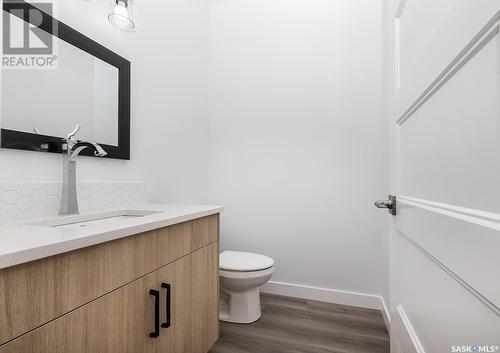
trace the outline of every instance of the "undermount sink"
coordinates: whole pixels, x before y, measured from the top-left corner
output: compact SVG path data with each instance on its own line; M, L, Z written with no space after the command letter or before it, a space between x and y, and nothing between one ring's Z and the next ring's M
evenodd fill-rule
M92 214L68 216L63 216L48 220L29 223L25 223L28 225L40 226L56 228L79 228L91 225L104 225L137 218L160 213L162 211L142 210L118 210L116 211L109 211L100 213Z

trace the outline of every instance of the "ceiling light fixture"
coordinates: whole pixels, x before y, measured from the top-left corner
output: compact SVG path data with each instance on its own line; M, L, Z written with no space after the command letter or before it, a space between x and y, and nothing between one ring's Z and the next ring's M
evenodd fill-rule
M133 14L133 0L111 0L110 7L110 12L108 15L108 20L117 28L126 31L131 31L135 29L135 24Z

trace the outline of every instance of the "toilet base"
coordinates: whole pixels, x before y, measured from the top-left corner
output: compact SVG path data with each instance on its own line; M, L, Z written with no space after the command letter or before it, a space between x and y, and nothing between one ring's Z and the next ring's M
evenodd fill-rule
M231 291L221 288L221 303L219 317L220 321L235 323L248 324L256 321L261 317L260 294L259 287L243 291Z

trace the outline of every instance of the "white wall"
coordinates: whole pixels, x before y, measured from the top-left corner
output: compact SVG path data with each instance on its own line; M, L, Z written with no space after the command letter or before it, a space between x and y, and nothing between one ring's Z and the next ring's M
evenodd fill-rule
M126 58L132 62L132 106L131 161L105 160L83 158L79 161L78 180L82 182L112 182L147 181L150 201L200 202L206 192L206 163L208 91L208 5L205 0L177 0L152 2L136 1L136 13L137 30L133 33L122 32L112 27L107 21L106 12L109 1L58 0L56 4L56 17ZM0 182L56 182L61 180L61 157L57 155L1 149L0 154Z
M373 201L385 197L388 191L388 159L385 121L382 117L381 90L381 2L370 0L222 0L211 2L211 77L211 137L210 184L211 202L225 205L222 232L222 248L257 252L273 256L278 266L273 281L285 282L378 295L384 292L386 271L384 241L387 231L388 214L374 208Z

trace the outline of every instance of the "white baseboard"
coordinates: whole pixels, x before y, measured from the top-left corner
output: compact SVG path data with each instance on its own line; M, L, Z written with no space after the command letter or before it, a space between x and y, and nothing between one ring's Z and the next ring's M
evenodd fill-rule
M426 352L419 338L406 313L404 309L400 304L396 308L394 322L394 328L397 332L396 336L399 340L399 343L405 352L418 353L426 353Z
M382 308L382 297L375 295L345 291L289 283L270 281L261 288L261 292L265 293L306 299L352 306L381 310Z
M389 333L390 333L390 328L391 322L390 311L386 304L383 296L380 296L380 309L382 313L384 320L386 326Z

